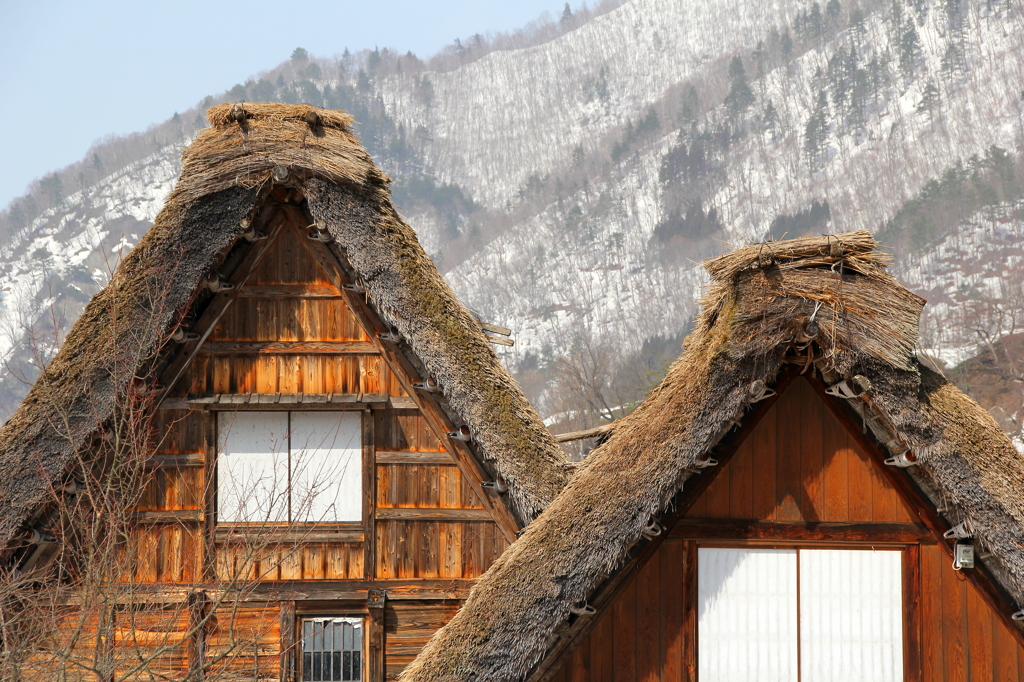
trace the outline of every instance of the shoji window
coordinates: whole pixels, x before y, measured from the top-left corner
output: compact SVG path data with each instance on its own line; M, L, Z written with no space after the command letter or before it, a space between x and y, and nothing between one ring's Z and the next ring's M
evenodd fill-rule
M363 678L363 620L358 618L325 618L321 617L302 620L302 679L317 682L361 682Z
M260 523L356 522L361 520L362 502L362 468L361 415L357 412L321 411L317 412L246 412L220 413L218 421L219 447L217 468L218 520L222 522Z
M900 551L847 550L778 550L699 548L698 555L698 665L700 682L747 680L754 682L895 682L903 679L902 576Z

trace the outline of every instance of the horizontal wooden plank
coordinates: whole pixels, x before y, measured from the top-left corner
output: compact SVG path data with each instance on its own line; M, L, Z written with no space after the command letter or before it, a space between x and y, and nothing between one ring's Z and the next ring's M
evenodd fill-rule
M514 346L514 340L509 338L502 337L489 334L485 334L486 339L492 344L497 345L510 346Z
M511 329L501 326L481 321L478 321L483 331L489 333L501 335L506 337L511 335Z
M146 466L151 468L198 467L204 466L205 461L205 456L202 452L192 454L176 454L154 455L147 460Z
M684 518L677 522L669 534L669 538L742 540L757 541L800 541L855 542L929 543L935 542L929 530L917 524L824 522L798 523L727 519L692 519Z
M378 355L379 353L374 345L367 341L343 341L339 342L323 341L297 341L293 342L271 341L209 341L200 349L200 353L207 354L284 354L288 355L311 354L351 354Z
M489 511L485 509L451 509L429 508L378 508L376 514L376 520L432 521L489 521L493 520Z
M458 466L452 458L447 452L418 452L396 451L384 451L378 450L375 454L377 464L407 464L430 465L445 465Z
M209 410L287 410L300 409L304 410L317 409L365 409L369 407L385 408L390 406L391 397L386 394L293 394L269 393L263 394L248 393L244 394L218 394L203 396L191 396L184 398L168 398L162 402L159 409L180 409L187 408Z
M329 284L291 284L257 285L250 284L242 287L238 293L238 297L243 298L341 298L341 293L333 286Z
M408 396L392 396L390 399L391 408L396 409L417 409L417 405L414 399Z
M215 541L219 543L244 542L249 539L257 539L260 544L276 544L287 543L291 544L334 543L359 543L364 541L365 536L362 524L323 524L309 525L297 524L285 526L268 526L261 524L225 524L218 524L214 531Z
M155 511L134 512L131 517L135 522L148 524L193 523L203 522L205 516L202 510L159 510Z
M403 579L399 580L335 580L269 581L245 584L242 590L223 590L223 583L192 583L187 586L168 584L135 584L121 596L113 596L114 601L136 604L173 604L185 602L189 594L200 590L206 592L211 601L218 603L243 602L265 603L283 601L335 601L350 600L365 603L370 589L382 589L386 591L388 601L443 600L464 600L476 581L471 579ZM79 595L70 595L66 601L67 606L85 602Z

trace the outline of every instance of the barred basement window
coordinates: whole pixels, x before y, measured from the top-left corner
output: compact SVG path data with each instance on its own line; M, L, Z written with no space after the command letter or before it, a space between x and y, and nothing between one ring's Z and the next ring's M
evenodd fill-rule
M362 682L363 619L358 618L321 618L303 619L302 626L302 679L315 682Z

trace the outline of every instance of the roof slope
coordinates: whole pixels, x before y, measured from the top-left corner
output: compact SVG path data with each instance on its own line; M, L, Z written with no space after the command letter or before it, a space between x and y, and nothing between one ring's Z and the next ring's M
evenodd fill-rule
M619 422L608 441L594 450L562 493L480 579L463 608L430 642L403 674L403 682L523 680L558 639L575 605L585 603L597 587L619 567L652 519L665 512L698 460L703 460L778 376L787 351L815 349L815 366L829 383L860 375L870 381L869 400L857 398L879 440L899 451L898 438L913 449L921 461L907 470L954 523L967 518L978 528L975 542L994 555L985 562L1018 604L1024 596L1024 460L986 412L940 375L919 363L914 352L923 300L904 288L884 270L887 261L868 232L834 236L807 238L745 248L705 263L713 278L698 323L666 377L633 414Z
M118 268L107 287L95 296L17 412L0 431L0 466L6 474L0 482L0 546L7 546L16 532L38 512L98 431L117 430L126 398L140 380L150 381L167 362L168 339L202 289L201 285L246 230L258 204L275 183L285 182L304 191L318 224L335 238L329 247L353 265L379 315L399 329L428 372L437 380L456 420L470 427L477 453L504 479L512 507L526 523L554 498L569 478L569 469L556 443L488 343L478 324L456 298L391 203L387 177L377 168L351 131L349 116L304 105L247 104L214 106L207 115L211 123L184 152L181 178L149 231Z

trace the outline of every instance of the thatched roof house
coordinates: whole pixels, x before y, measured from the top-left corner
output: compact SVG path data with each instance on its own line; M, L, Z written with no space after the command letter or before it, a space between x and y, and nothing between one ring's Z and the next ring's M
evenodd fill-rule
M7 548L51 508L59 491L96 438L117 439L135 396L159 404L199 349L267 244L258 237L285 213L329 250L327 270L350 304L362 310L366 325L383 325L373 342L393 355L410 377L430 384L414 392L415 403L431 410L439 424L471 434L465 444L483 475L503 482L501 498L514 527L527 523L553 499L567 481L569 471L556 444L496 356L480 324L456 298L390 201L388 178L377 168L351 131L350 116L305 105L249 104L215 106L209 113L210 124L185 151L181 178L149 232L124 260L105 289L93 299L23 403L0 432L0 509L0 545Z
M651 602L655 625L632 606L611 608L617 589L641 572L665 538L722 538L725 527L747 546L758 538L840 541L906 542L910 558L937 546L952 554L956 540L942 537L952 527L967 521L977 555L977 568L963 570L993 612L995 621L1021 643L1020 610L1024 602L1024 461L991 416L915 354L922 301L886 272L887 261L868 232L838 234L747 247L705 263L712 280L697 325L666 377L633 414L617 423L610 438L591 453L571 482L479 581L459 614L435 636L401 678L406 682L508 681L550 679L561 673L572 679L611 679L620 673L593 671L612 639L594 640L581 664L572 655L598 618L629 617L629 625L614 632L630 638L632 630L655 629L638 644L658 647L657 622L670 622L663 603ZM673 529L731 458L786 386L805 377L821 390L806 389L809 401L826 402L829 423L839 419L873 463L876 488L896 489L913 522L892 526L847 524L738 522L688 520L686 535ZM791 437L799 448L802 425L818 418L794 412L793 420L746 447L755 462L769 440ZM921 660L912 653L928 620L907 629L904 658L919 680ZM921 608L913 595L922 580L904 578L904 611ZM695 661L695 624L682 636L683 660ZM764 482L748 475L746 488L733 488L747 498ZM678 598L697 623L695 596ZM635 650L623 659L631 672L643 657ZM662 631L662 647L677 640L677 633ZM823 442L821 421L815 428L815 448ZM780 451L780 471L795 454ZM631 595L651 589L639 581ZM677 563L661 562L662 576ZM797 476L794 495L804 495Z

